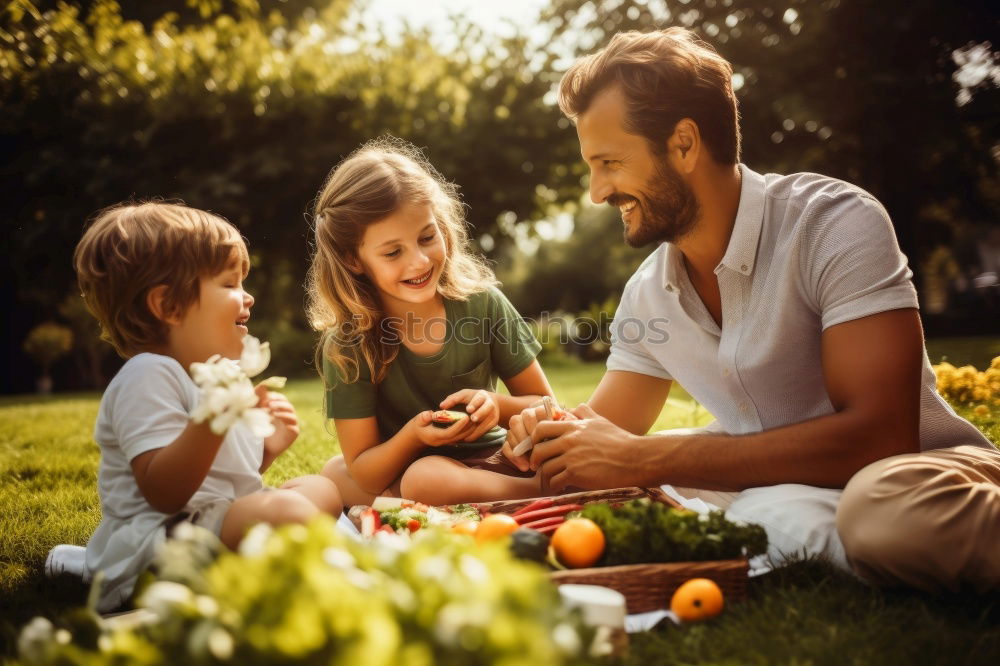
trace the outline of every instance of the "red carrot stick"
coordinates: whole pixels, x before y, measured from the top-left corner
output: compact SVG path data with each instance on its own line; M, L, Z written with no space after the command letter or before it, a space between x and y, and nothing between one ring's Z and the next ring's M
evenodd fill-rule
M538 528L537 527L537 531L543 534L548 535L554 533L562 523L558 523L560 524L551 525Z
M553 505L554 501L552 498L540 498L528 504L514 512L511 516L516 518L521 515L528 512L548 507Z
M536 530L542 527L546 527L552 525L558 525L565 521L565 517L560 515L539 519L529 523L522 523L521 527L531 528Z
M546 508L524 513L514 517L521 525L538 519L559 515L563 515L569 512L581 510L583 507L578 504L566 504Z

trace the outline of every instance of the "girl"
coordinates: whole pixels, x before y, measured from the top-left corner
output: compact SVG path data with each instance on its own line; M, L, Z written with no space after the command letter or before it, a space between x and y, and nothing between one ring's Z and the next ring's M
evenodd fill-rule
M322 332L317 358L326 386L326 416L333 419L343 452L329 461L322 473L336 483L346 505L369 504L375 495L395 495L432 504L442 504L537 496L540 491L537 474L519 471L500 451L505 432L497 426L552 391L535 357L541 348L510 302L499 291L490 268L471 251L456 186L444 180L416 148L400 139L385 138L366 143L332 171L315 204L315 250L308 280L308 313L314 328ZM444 429L431 421L436 408L459 410L466 416ZM495 393L497 377L503 380L511 396Z

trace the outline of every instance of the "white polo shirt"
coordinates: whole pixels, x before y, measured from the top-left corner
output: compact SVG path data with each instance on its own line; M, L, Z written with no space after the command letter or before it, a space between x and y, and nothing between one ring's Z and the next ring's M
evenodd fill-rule
M821 333L830 326L889 310L919 307L906 258L899 249L887 212L871 194L842 181L812 173L762 176L741 164L742 184L738 214L725 256L715 269L721 293L723 327L716 324L690 282L680 249L666 242L652 253L627 283L612 325L612 341L607 370L623 370L677 381L714 415L722 429L729 434L755 433L834 413L825 385L821 359ZM956 414L937 392L934 374L925 351L922 376L920 436L922 450L969 444L989 446L989 442L976 428Z

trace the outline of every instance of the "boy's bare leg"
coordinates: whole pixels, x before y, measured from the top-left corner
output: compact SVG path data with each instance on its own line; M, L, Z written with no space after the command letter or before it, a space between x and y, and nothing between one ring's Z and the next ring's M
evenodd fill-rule
M343 503L336 485L329 479L320 475L307 475L292 479L283 484L280 488L294 491L306 497L321 511L336 517L340 515L343 509Z
M370 506L376 495L366 491L359 486L349 474L347 466L341 454L330 459L321 471L322 476L333 481L336 485L344 507L359 505ZM382 496L401 497L400 484L398 480L378 494Z
M427 456L414 462L403 475L399 486L403 497L432 505L452 504L462 502L480 502L535 497L541 495L540 480L537 474L532 477L517 477L487 470L473 469L458 461L442 456Z
M301 493L286 489L275 489L267 491L258 492L236 499L231 505L223 521L219 537L228 548L235 549L249 528L256 523L264 522L273 525L279 525L293 523L305 523L320 513L320 509Z

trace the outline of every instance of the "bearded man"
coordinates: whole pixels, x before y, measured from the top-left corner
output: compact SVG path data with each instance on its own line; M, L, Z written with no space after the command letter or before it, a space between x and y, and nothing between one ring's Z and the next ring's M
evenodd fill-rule
M660 244L627 283L614 322L607 371L589 402L573 411L578 420L545 421L539 408L514 417L505 453L523 470L538 469L551 491L669 484L688 503L698 500L726 510L730 518L762 523L770 536L772 560L803 553L821 555L877 584L907 584L933 590L971 582L986 586L1000 585L1000 452L939 396L924 345L916 292L886 211L872 195L848 183L815 174L761 175L740 162L740 132L730 64L688 30L673 28L658 32L617 34L605 49L576 61L561 81L559 107L576 125L583 158L590 167L590 198L620 208L627 244ZM648 434L676 380L717 419L707 428ZM511 448L529 434L536 445L529 455L515 456Z

